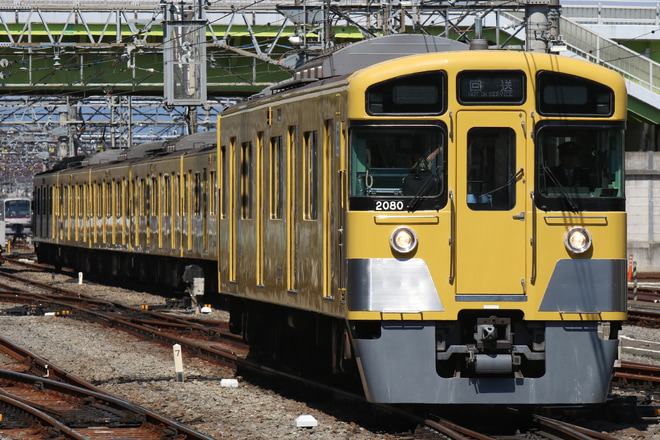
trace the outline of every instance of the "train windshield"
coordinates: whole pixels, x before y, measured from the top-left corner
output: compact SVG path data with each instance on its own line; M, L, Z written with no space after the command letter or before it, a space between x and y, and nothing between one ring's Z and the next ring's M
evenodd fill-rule
M536 141L536 194L541 200L540 207L552 210L616 210L623 205L624 189L624 137L622 127L584 126L563 125L548 125L540 128Z
M352 127L350 137L351 146L350 185L351 196L390 197L411 197L418 200L437 197L444 192L446 185L446 158L444 152L444 134L439 126L389 126L378 126ZM398 203L405 208L407 203Z
M5 202L5 219L20 218L29 218L31 211L30 200L9 200Z

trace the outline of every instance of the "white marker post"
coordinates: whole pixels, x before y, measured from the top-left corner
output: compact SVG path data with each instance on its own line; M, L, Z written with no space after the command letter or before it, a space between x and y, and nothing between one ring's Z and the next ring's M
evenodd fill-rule
M175 344L173 347L173 351L175 367L176 382L183 382L183 372L182 353L180 344Z

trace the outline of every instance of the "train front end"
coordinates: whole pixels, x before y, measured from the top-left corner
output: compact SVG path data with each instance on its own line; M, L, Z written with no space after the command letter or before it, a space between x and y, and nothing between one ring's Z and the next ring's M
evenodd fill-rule
M626 222L624 188L624 133L626 113L626 89L618 74L588 63L555 55L485 51L419 55L383 63L354 74L349 85L349 139L347 151L345 245L347 264L347 316L356 357L368 398L373 402L443 404L584 404L605 401L618 352L618 331L626 316Z

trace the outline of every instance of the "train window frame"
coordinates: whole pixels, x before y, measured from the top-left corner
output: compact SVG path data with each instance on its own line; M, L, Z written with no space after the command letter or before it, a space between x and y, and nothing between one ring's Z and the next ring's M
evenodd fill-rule
M615 96L613 89L605 84L582 77L566 73L542 70L536 74L536 83L537 87L536 98L536 108L539 114L543 116L570 116L607 118L613 116L615 108ZM570 107L575 111L567 111L568 104L554 104L554 107L550 107L552 104L547 103L545 98L548 87L555 84L545 84L552 81L562 83L571 88L570 93L567 93L563 96L578 96L576 88L581 84L588 88L586 91L587 95L586 99L588 102L582 105L583 111L578 111L575 105ZM598 108L603 106L598 97L592 96L599 93L598 89L600 89L600 93L606 93L609 99L607 112L597 110ZM587 105L592 105L596 111L587 111Z
M349 144L348 185L349 209L355 211L381 211L432 210L438 211L445 208L448 202L448 130L446 124L442 121L436 120L418 121L396 120L368 121L355 121L350 121L349 130ZM419 196L418 194L406 195L401 194L397 195L389 194L383 195L375 194L359 194L354 185L353 178L359 172L355 170L354 149L354 137L355 130L365 128L378 129L385 128L417 128L432 129L437 131L437 138L439 145L440 159L439 163L440 179L437 183L440 187L438 194L431 196Z
M534 138L535 142L534 149L534 198L536 207L543 211L625 211L625 136L625 122L611 121L573 121L565 120L559 121L547 120L537 124ZM542 191L544 174L541 170L546 168L544 154L544 148L539 146L545 139L544 133L545 129L555 129L569 137L571 136L571 130L587 139L593 138L587 132L596 130L603 135L609 130L611 134L618 133L620 143L618 147L621 155L618 179L620 185L617 189L618 194L613 196L606 191L596 191L595 185L600 182L591 182L594 186L594 191L584 191L579 188L574 190L570 188L564 190L558 189L551 194L547 191ZM577 142L587 151L583 151L583 157L591 157L596 153L589 153L589 148L586 142ZM593 172L601 168L595 165Z
M398 76L369 86L365 91L364 96L366 113L371 116L397 116L406 115L427 116L440 115L446 112L448 107L448 76L446 71L442 70L430 70L432 71L419 72ZM426 77L435 77L439 79L435 84L437 88L437 104L433 104L429 103L425 104L412 102L398 104L395 102L398 86L409 92L413 91L410 87L420 86ZM391 106L402 105L398 111L396 108L388 109L384 108L385 105ZM430 91L426 89L425 93L418 94L420 96L428 96ZM389 93L391 103L386 101L385 95ZM376 107L378 105L383 106L383 111L378 111ZM413 110L423 108L424 111ZM439 106L438 108L431 107L434 105ZM427 84L427 88L432 86ZM428 81L430 84L434 81Z
M481 70L475 69L459 71L456 77L456 99L461 105L470 106L494 106L517 105L523 105L527 99L527 76L524 71L516 69ZM500 80L500 92L503 86L501 80L504 78L514 79L516 75L520 82L520 93L519 97L514 96L511 100L507 96L501 97L496 96L478 97L473 98L469 96L470 91L475 91L474 85L477 80L481 86L483 77L467 78L471 75L477 75L481 74L489 79L495 78ZM471 81L468 85L465 91L463 85L464 81ZM491 95L496 92L491 89L484 92Z

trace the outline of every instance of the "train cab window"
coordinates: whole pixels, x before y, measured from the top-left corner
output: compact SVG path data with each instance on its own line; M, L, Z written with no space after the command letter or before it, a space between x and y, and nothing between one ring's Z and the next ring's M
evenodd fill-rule
M442 114L447 108L447 77L445 72L439 71L434 71L403 76L376 84L367 89L365 98L367 113L374 115L428 114Z
M623 126L612 126L558 123L554 124L548 123L540 127L536 139L536 198L537 206L544 210L564 210L568 211L589 210L623 210L625 206L624 193L624 143Z
M572 75L546 71L541 71L537 77L537 95L538 110L541 115L574 116L583 116L588 115L598 117L607 117L612 116L614 109L614 92L608 87L599 83Z
M475 127L468 132L467 163L467 204L471 210L511 210L515 205L515 183L517 179L516 160L516 143L515 132L510 127Z
M350 181L351 209L398 211L421 209L441 209L446 202L447 174L447 159L445 153L445 130L438 125L419 126L415 125L393 126L387 125L353 126L350 131Z
M31 209L30 202L29 200L9 200L5 202L5 219L29 218Z

